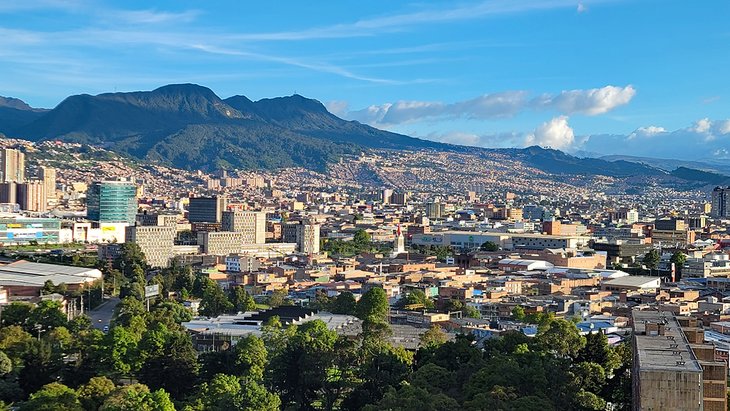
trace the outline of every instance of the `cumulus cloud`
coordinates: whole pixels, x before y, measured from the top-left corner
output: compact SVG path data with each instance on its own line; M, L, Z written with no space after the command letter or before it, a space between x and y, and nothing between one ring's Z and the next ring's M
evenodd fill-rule
M572 147L575 140L574 130L568 125L568 116L560 116L554 118L549 121L544 123L537 127L533 134L528 135L525 139L525 145L536 145L564 150Z
M713 158L725 158L730 150L730 120L712 120L708 118L703 118L686 127L675 130L668 130L662 127L655 126L641 127L626 135L595 135L587 136L577 145L579 149L591 152L664 158L692 159L701 160Z
M535 100L537 105L549 108L554 108L566 114L578 114L595 115L602 114L612 110L617 107L628 104L635 95L636 91L633 86L620 87L610 86L585 90L574 90L564 91L555 96L545 95Z
M527 110L553 110L565 115L580 114L592 116L602 114L629 103L637 91L631 86L619 87L610 85L602 88L564 91L556 95L546 94L531 98L528 91L508 91L483 95L471 99L450 103L434 101L404 101L390 102L361 109L342 113L345 118L376 126L385 126L437 119L490 119L510 117Z

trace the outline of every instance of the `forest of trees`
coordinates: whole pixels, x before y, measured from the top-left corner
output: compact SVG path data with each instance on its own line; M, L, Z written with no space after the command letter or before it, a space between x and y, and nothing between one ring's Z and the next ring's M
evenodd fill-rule
M601 410L610 402L625 410L630 404L630 346L610 347L602 334L580 335L572 322L546 315L525 318L538 324L539 334L532 339L515 330L479 345L466 335L448 342L445 333L435 326L423 336L420 350L412 352L389 343L388 299L381 288L371 288L358 302L350 292L320 303L333 312L354 314L363 320L363 332L355 338L340 336L321 321L312 321L296 327L283 325L275 316L264 326L260 336L246 336L226 351L197 354L189 334L179 323L190 320L192 316L180 301L156 299L147 312L138 288L151 281L160 284L164 290L202 299L201 309L208 315L247 310L256 305L252 298L240 288L226 293L218 284L183 267L170 267L146 281L144 257L130 246L110 270L117 270L116 280L122 298L108 334L92 328L89 319L83 316L67 321L55 302L45 301L36 306L16 302L3 309L0 323L0 410L9 409L9 404L23 410L156 410L421 410Z

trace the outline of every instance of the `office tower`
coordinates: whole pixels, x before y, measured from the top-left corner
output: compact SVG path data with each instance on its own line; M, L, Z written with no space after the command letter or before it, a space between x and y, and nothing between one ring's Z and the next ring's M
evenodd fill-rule
M126 228L126 242L137 243L144 254L147 262L152 267L168 267L174 255L174 242L177 232L175 226L130 226Z
M21 210L24 210L38 212L43 212L47 211L47 198L45 192L45 186L43 182L39 181L32 181L17 185L17 201Z
M712 193L712 198L710 216L714 218L726 218L730 217L730 204L728 204L730 200L730 187L724 188L720 187L716 187Z
M0 203L4 203L17 204L17 184L14 182L2 182L0 185Z
M55 198L56 182L56 172L55 168L43 166L41 166L38 171L38 178L43 182L45 189L46 197L50 199L51 198Z
M119 223L134 224L138 206L136 196L136 185L128 181L104 181L91 183L87 191L87 218L98 223Z
M427 203L425 207L425 213L428 218L434 219L438 219L443 217L445 213L445 204L436 201L436 202Z
M266 231L266 212L242 211L235 211L224 211L222 214L222 231L233 232L239 232L244 234L244 242L248 244L261 244L265 243Z
M383 189L381 193L381 200L383 204L390 204L392 195L393 195L393 190L391 189Z
M298 228L300 223L298 222L285 222L282 227L282 242L287 243L297 243L297 238Z
M5 148L0 151L0 182L11 182L22 183L25 179L25 155L20 151L15 149Z
M406 205L408 200L408 193L404 192L400 192L396 193L391 194L390 202L393 204L398 205Z
M192 223L221 223L222 219L222 214L227 206L227 199L223 196L215 196L211 197L191 197L189 201L188 216L188 221Z
M299 252L306 254L318 254L320 250L320 225L309 222L304 222L301 224L297 225L296 241Z

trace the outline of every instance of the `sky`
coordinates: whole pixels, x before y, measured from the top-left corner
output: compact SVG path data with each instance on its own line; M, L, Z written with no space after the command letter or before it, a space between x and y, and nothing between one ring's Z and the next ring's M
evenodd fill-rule
M52 108L71 94L150 90L169 83L195 83L209 87L223 98L241 94L254 100L297 93L321 101L336 115L411 136L452 143L489 147L548 146L581 155L614 154L690 159L730 160L730 25L730 1L720 0L693 2L670 0L546 0L424 1L251 2L247 1L155 1L22 0L0 2L0 96L17 97L36 107Z

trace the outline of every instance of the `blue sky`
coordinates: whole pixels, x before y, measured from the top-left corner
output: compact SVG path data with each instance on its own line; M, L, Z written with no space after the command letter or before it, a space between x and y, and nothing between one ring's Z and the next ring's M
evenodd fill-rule
M728 111L730 59L730 2L722 1L623 0L500 0L449 2L339 1L335 2L147 1L26 0L0 3L0 95L18 97L37 107L53 107L69 94L148 90L168 83L191 82L210 87L223 98L240 93L254 99L298 93L324 102L335 114L386 129L435 140L483 146L520 146L538 144L573 151L697 158L727 158L730 150L730 115Z

